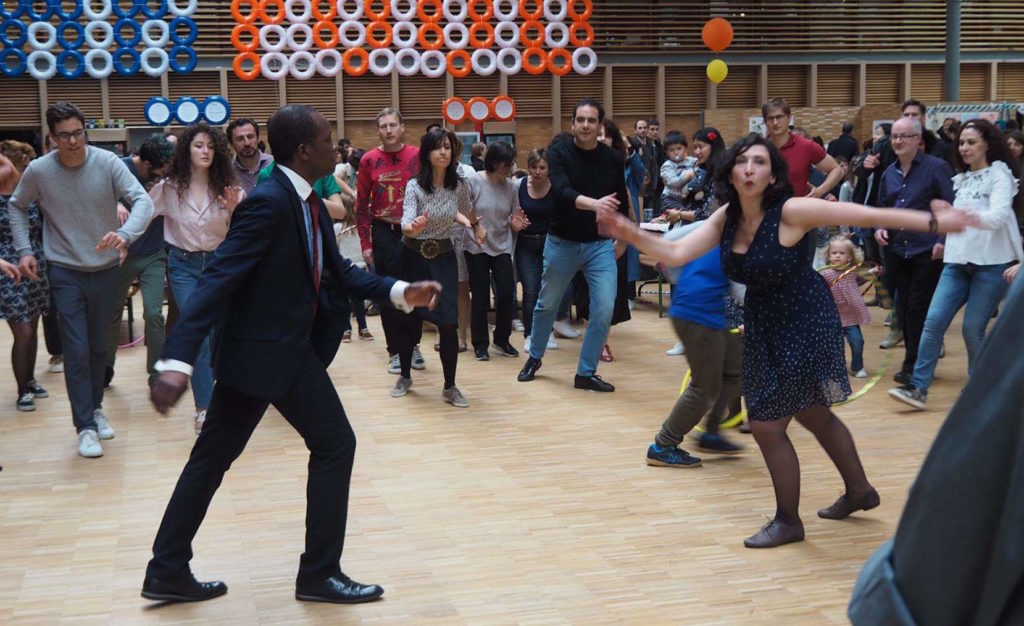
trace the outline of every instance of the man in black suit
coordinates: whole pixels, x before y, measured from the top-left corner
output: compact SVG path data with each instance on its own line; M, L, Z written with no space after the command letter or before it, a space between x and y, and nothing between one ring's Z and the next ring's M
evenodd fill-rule
M273 404L303 438L310 452L305 543L296 583L296 597L301 600L346 603L373 601L383 594L381 586L356 583L342 573L340 563L345 534L349 486L356 440L326 368L339 347L349 294L389 301L405 311L414 306L435 307L442 286L433 282L406 283L360 271L337 253L330 217L310 185L334 169L330 124L314 108L298 105L281 108L270 120L267 136L278 166L269 179L236 207L228 234L202 276L165 345L150 398L163 415L182 397L202 338L216 327L213 363L216 380L207 419L176 486L156 536L141 596L160 601L199 601L222 595L228 590L223 582L198 582L190 572L191 544L223 475L240 453L269 405Z

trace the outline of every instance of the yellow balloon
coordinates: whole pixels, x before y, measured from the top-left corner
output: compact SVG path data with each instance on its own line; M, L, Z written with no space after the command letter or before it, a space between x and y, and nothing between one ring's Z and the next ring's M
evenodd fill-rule
M721 83L726 77L728 73L728 69L726 63L719 59L714 59L707 65L706 72L709 79L716 84Z

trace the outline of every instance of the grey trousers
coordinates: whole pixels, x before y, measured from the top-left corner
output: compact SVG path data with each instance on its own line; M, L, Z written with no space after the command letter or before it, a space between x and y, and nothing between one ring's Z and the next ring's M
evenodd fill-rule
M122 304L114 301L119 272L118 267L95 271L79 271L50 264L50 285L58 313L64 356L64 376L72 411L73 422L77 432L97 429L92 412L102 406L108 331L115 307Z
M742 344L738 335L733 334L726 330L717 330L685 320L672 319L674 329L686 348L686 356L690 366L691 380L684 392L680 395L655 439L659 446L677 446L690 431L708 414L706 432L715 433L729 403L738 395L742 379Z

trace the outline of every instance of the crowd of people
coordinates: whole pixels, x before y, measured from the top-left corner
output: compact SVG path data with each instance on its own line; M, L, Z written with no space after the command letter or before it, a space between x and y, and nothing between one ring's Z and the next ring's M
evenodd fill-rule
M425 323L434 326L444 381L440 399L456 408L470 407L455 381L459 354L472 348L475 360L521 357L511 334L523 332L525 359L517 381L535 380L547 349L559 348L554 335L580 336L566 321L572 302L586 323L573 385L580 390L614 392L596 370L611 359L610 326L628 320L641 278L640 251L659 260L674 280L669 316L680 341L667 354L686 354L692 377L647 450L647 464L687 469L702 463L679 446L703 418L697 449L707 454L738 454L744 447L722 435L717 425L745 401L750 431L771 473L778 508L772 521L744 543L761 549L801 540L799 462L785 430L793 417L814 434L843 476L845 494L817 515L835 520L879 505L848 429L829 407L850 397L849 376L867 377L860 326L871 321L860 286L876 282L877 303L893 307L889 347L906 346L891 398L923 410L951 318L966 305L963 329L970 371L987 326L1021 263L1023 137L983 119L947 123L934 135L923 126L925 106L914 99L903 104L901 117L859 146L848 123L827 147L794 129L789 104L775 97L761 107L767 134L733 138L731 147L716 127L660 135L658 120L639 120L628 138L591 97L574 107L570 130L529 151L525 170L517 170L515 148L501 141L472 147L472 163L459 163L463 147L455 132L434 123L413 143L400 110L387 107L375 117L380 145L364 151L333 138L325 118L309 107L285 106L266 125L272 156L264 152L258 121L236 118L224 130L200 123L175 134L154 134L124 159L89 145L82 111L67 101L49 106L44 157L20 142L0 142L0 314L11 325L18 410L30 411L48 395L35 378L38 322L43 319L52 366L62 364L81 456L95 459L115 433L102 398L113 377L124 300L134 282L142 293L149 386L156 408L165 413L191 383L197 441L158 534L143 594L157 600L205 599L227 591L222 583L198 583L188 571L191 538L221 477L270 403L278 407L324 464L311 467L310 515L335 524L310 533L297 587L301 599L366 602L384 591L354 582L336 569L344 536L344 505L326 505L317 491L348 482L355 440L325 371L340 343L352 341L354 313L359 340L373 340L365 316L379 312L395 399L411 393L413 370L428 367L420 348ZM308 378L257 382L288 361ZM171 332L163 314L165 283L169 288ZM312 414L338 414L326 424L313 424ZM646 223L664 223L667 233L653 235ZM224 416L246 422L237 433ZM847 368L844 336L853 352Z

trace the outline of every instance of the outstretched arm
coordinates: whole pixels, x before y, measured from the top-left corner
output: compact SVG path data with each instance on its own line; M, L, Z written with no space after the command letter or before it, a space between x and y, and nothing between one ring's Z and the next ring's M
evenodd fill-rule
M630 244L659 261L674 266L681 266L705 254L719 244L725 220L725 211L724 207L714 213L707 221L688 236L681 240L671 241L642 230L632 221L618 213L603 211L598 214L598 222L601 232L620 241Z
M932 232L932 222L934 218L934 233L958 232L974 221L963 212L955 209L935 211L934 215L923 211L900 209L879 209L853 203L832 202L814 198L794 198L787 200L783 207L782 216L783 227L800 232L793 238L798 239L806 232L820 226L843 225L903 229L924 232Z

